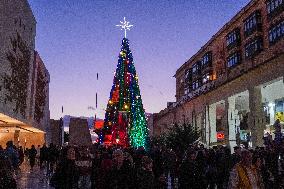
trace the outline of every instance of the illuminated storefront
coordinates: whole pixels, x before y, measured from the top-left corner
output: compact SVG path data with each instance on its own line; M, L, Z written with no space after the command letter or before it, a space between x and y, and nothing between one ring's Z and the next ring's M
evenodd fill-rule
M282 131L283 133L284 117L284 88L283 77L272 81L266 84L262 85L262 95L263 109L265 116L265 122L266 126L265 133L269 133L270 134L274 137L275 128L274 127L275 122L278 118L279 121L282 126Z
M5 115L0 113L0 144L4 149L6 146L7 141L13 141L14 145L19 146L21 146L25 148L30 148L32 144L33 145L43 145L45 142L45 132L41 130L34 127L28 125L22 122Z

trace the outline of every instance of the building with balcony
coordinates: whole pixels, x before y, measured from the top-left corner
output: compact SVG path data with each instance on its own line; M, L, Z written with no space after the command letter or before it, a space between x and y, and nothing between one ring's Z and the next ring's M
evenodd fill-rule
M210 146L218 143L227 144L232 147L243 142L252 147L262 145L264 134L268 132L272 134L274 130L273 125L278 118L283 126L284 122L283 112L284 108L284 1L280 0L252 0L227 23L194 55L177 70L175 75L176 81L176 101L160 112L154 115L154 134L159 135L164 132L175 123L181 123L185 122L189 123L194 127L200 130L201 134L201 140L206 144Z

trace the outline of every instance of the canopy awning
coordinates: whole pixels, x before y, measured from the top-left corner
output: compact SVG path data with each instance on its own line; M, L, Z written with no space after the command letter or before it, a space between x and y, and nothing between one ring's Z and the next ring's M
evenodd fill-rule
M11 117L2 113L0 113L0 132L14 132L15 130L19 130L23 132L29 132L36 133L40 132L45 133L45 132L32 126Z

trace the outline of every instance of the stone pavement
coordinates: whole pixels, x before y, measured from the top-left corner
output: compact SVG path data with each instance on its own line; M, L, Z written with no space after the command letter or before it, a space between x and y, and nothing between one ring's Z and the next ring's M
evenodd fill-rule
M21 166L21 168L20 172L19 170L16 176L17 181L17 185L18 189L54 189L54 188L49 186L49 179L46 175L46 170L40 170L38 166L35 166L33 170L30 170L30 167L28 163L26 162L24 162Z

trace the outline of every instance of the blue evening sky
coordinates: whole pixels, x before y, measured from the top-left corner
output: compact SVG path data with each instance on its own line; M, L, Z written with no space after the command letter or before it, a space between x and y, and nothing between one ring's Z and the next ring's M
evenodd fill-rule
M113 75L117 65L117 59L120 49L121 41L124 34L119 28L115 27L125 16L134 26L127 36L130 41L130 47L133 54L135 67L139 77L139 83L143 102L146 112L153 113L165 108L168 101L175 101L175 80L173 76L178 68L193 55L227 22L243 7L250 1L248 0L130 0L28 0L31 6L37 22L36 49L40 54L51 76L50 89L50 107L51 117L56 119L62 116L60 106L64 105L64 114L76 116L92 116L96 113L100 118L104 118L104 112L112 85ZM95 106L95 98L98 92L98 110L90 110L87 106ZM99 73L99 81L96 80L96 73Z

